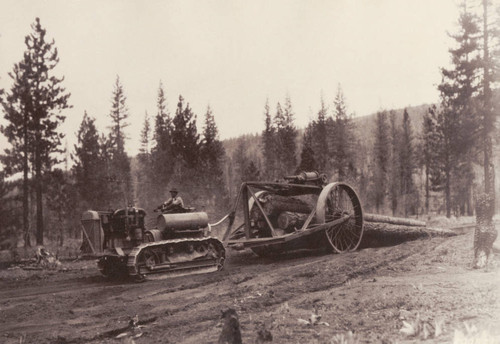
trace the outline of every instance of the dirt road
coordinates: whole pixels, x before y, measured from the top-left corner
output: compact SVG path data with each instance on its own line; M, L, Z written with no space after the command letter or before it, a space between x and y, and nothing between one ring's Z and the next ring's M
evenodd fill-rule
M41 343L216 343L221 330L221 309L234 308L239 314L243 343L256 343L272 336L272 343L358 343L451 342L458 336L486 336L500 340L500 309L498 301L500 294L500 269L496 258L496 266L485 272L471 269L472 253L472 233L453 237L437 237L406 242L392 247L366 248L353 253L332 255L321 252L302 252L273 259L256 257L251 251L230 252L225 269L216 273L148 281L144 283L108 281L100 276L93 261L65 262L61 271L26 271L19 269L0 271L0 343ZM138 315L142 336L135 338L114 338L127 328L130 317ZM321 316L320 320L311 317L312 313Z

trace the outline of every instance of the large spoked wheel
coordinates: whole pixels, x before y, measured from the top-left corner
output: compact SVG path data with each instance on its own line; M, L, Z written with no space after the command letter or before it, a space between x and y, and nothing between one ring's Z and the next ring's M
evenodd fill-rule
M346 220L337 225L333 225L325 230L325 233L329 244L333 250L339 253L352 251L357 249L361 241L363 233L363 217L362 206L356 193L349 185L342 183L331 183L324 187L318 199L316 210L316 219L318 224L323 224L344 218Z

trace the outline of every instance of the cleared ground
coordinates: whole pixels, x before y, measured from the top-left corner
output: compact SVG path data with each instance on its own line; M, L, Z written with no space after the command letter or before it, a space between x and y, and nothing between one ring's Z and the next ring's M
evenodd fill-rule
M430 236L388 247L365 248L348 254L327 254L323 252L300 252L273 259L256 257L251 251L229 252L225 270L215 273L149 281L142 283L109 281L100 276L93 261L64 262L60 271L26 271L20 268L0 271L0 343L41 343L132 343L130 339L115 339L127 327L130 317L137 315L142 328L143 335L132 340L136 343L216 343L221 331L221 309L234 308L238 313L244 343L255 343L270 333L274 343L358 343L452 342L454 338L485 338L500 342L500 307L498 302L500 294L499 260L495 258L493 267L486 271L471 269L472 253L472 231L467 234L452 237ZM321 321L311 321L311 314L320 315Z

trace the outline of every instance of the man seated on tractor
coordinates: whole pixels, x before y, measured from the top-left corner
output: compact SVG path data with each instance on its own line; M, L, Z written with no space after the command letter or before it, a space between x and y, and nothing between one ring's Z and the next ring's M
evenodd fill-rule
M184 204L182 199L178 194L178 189L174 188L170 190L171 197L165 202L161 205L161 211L165 213L166 212L170 213L183 212L184 208Z

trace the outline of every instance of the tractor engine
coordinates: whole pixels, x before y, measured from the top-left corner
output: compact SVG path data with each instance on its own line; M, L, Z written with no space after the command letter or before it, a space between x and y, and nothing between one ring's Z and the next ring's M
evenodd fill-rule
M142 243L144 230L145 232L144 223L146 213L143 209L132 207L129 208L119 209L112 213L112 214L109 218L110 225L107 232L107 234L105 229L105 243L108 243L109 247L131 248L137 246Z
M145 242L151 242L186 237L202 237L207 236L209 231L208 216L205 212L191 212L189 213L162 214L157 217L157 228L145 232Z

